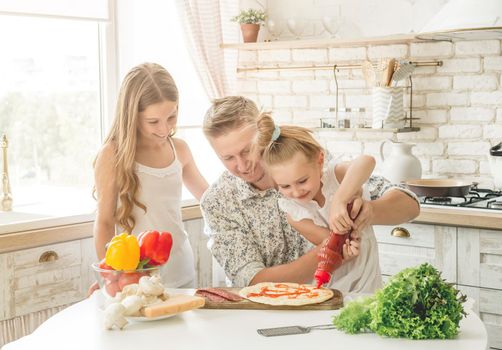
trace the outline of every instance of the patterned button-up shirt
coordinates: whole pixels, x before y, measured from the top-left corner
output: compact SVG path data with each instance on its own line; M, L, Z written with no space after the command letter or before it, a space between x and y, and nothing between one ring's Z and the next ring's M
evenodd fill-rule
M209 246L212 254L225 271L227 277L234 286L247 286L255 275L264 268L295 261L314 246L288 224L286 214L278 207L278 200L281 196L279 192L273 188L262 191L255 188L243 180L225 171L215 183L211 185L201 200L201 206L205 222L205 229L210 237ZM388 190L396 186L389 183L385 178L378 176L372 176L367 183L372 199L380 197ZM398 188L409 194L416 199L415 195L405 189Z

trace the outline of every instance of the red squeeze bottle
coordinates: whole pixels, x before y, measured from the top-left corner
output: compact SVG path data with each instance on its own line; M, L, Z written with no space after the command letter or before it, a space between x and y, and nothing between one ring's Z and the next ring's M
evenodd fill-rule
M318 264L314 276L317 283L317 288L321 287L324 284L329 282L331 277L332 272L336 270L342 263L343 259L343 246L345 242L350 236L350 232L345 234L340 234L333 232L331 232L328 240L323 245L318 254ZM347 208L349 216L352 208L352 203L348 203Z

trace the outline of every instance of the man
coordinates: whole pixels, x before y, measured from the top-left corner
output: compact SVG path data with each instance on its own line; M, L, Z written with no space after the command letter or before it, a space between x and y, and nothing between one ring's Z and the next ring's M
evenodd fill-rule
M312 281L314 272L317 266L317 256L320 246L313 246L289 225L285 213L278 208L279 193L272 180L260 163L251 157L251 148L256 132L256 121L259 115L259 110L251 100L240 96L231 96L215 100L206 114L203 126L204 134L227 170L221 176L206 192L201 200L201 205L207 229L210 236L210 250L234 286L245 286L267 281L308 283ZM357 230L371 224L397 224L411 220L419 214L419 204L414 195L409 191L395 187L381 177L372 177L369 181L370 192L375 200L369 201L360 201L359 213L353 224Z

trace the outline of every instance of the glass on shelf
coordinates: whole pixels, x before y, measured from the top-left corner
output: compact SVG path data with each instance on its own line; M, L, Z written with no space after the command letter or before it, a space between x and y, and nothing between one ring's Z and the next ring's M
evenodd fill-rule
M303 19L291 18L287 20L287 25L288 29L293 35L296 39L300 39L305 29L307 22Z
M366 122L366 109L364 108L354 108L354 110L352 116L352 126L356 128L365 128L367 127Z
M281 21L272 19L268 19L265 24L272 40L277 41L281 34L283 33L284 29L284 23Z

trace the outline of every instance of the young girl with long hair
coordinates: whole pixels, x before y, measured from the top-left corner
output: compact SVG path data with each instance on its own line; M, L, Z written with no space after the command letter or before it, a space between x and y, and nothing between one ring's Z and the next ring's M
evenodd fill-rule
M94 227L95 244L98 258L103 259L106 251L105 244L111 240L116 233L127 232L137 235L145 230L170 231L173 237L173 245L169 261L161 270L164 285L171 287L194 286L195 274L192 250L182 224L181 209L181 199L182 183L198 200L209 186L196 166L188 145L180 139L174 137L178 114L178 90L172 76L161 66L154 63L143 63L130 70L122 82L116 108L116 114L111 128L95 161L95 193L97 197L97 214Z

